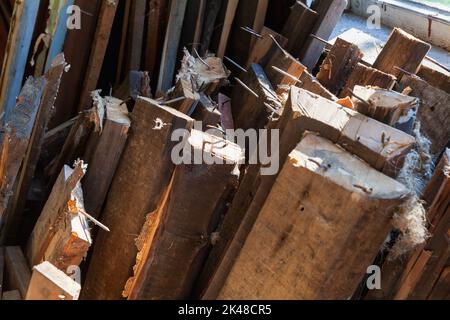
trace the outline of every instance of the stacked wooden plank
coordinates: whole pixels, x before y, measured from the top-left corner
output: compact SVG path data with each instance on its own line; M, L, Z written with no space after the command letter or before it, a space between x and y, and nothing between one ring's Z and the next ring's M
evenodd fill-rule
M427 201L429 238L407 254L407 263L387 261L381 266L387 274L385 297L404 299L445 299L449 293L448 150L441 156L450 138L449 95L444 85L437 86L417 77L430 45L396 28L373 65L365 63L359 46L340 38L327 50L323 50L348 1L314 1L311 7L297 0L274 18L269 11L276 1L262 0L229 1L166 0L101 1L59 0L52 3L46 23L36 23L31 15L38 7L16 1L6 49L0 85L0 100L3 113L0 135L0 295L1 299L56 300L99 299L347 299L353 296L397 221L412 203L420 207L419 196ZM442 158L422 196L399 179L416 153L423 163ZM71 27L66 23L70 3L91 17L82 21L83 32L77 32L75 10ZM0 24L4 23L10 8L1 4ZM429 141L431 152L420 148L425 144L419 130ZM33 37L23 34L24 27L34 31ZM35 63L26 67L30 55Z

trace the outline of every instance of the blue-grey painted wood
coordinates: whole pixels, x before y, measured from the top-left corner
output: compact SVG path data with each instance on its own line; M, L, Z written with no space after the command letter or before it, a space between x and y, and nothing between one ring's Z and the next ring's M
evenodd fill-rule
M22 86L24 74L29 52L38 11L40 4L40 0L28 1L16 2L16 6L23 6L22 14L17 17L18 21L13 21L15 28L19 28L17 33L17 37L10 37L8 41L15 41L13 45L9 43L7 47L12 45L15 49L11 52L7 52L8 56L7 65L5 63L2 78L2 87L0 91L0 96L1 100L0 111L4 112L3 122L9 117L9 116L16 103L16 98L19 94Z

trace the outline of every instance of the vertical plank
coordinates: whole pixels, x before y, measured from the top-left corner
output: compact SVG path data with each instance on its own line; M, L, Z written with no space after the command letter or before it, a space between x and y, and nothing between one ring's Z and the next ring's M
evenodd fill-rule
M11 290L13 291L8 291L3 293L2 300L7 301L18 301L22 300L20 293L18 290Z
M77 113L77 109L80 101L80 94L82 90L84 77L89 60L93 38L95 33L100 3L99 1L85 0L75 0L73 5L77 5L82 11L81 16L81 22L82 30L75 29L67 31L63 49L66 59L71 64L71 69L62 77L61 89L57 97L55 104L55 113L49 124L49 129L52 129L74 117Z
M166 34L165 40L162 52L161 68L159 74L157 89L158 94L162 94L169 90L172 86L174 75L177 54L185 12L187 4L187 0L173 0L171 6L170 14Z
M400 79L403 73L398 68L403 69L411 73L416 74L419 70L423 60L431 48L431 46L423 41L411 35L399 28L395 28L391 33L389 38L373 65L374 68L393 75Z
M370 167L368 164L325 139L309 132L289 155L246 240L223 287L218 295L218 299L349 299L383 242L391 227L392 215L398 207L405 203L410 195L406 187ZM369 194L356 187L361 182L370 185L373 191ZM327 194L336 195L323 201ZM321 165L328 166L328 169L321 169Z
M82 111L89 107L90 93L96 89L107 47L119 0L112 1L108 0L103 0L100 10L99 18L89 61L85 77L79 105L78 111Z
M25 156L33 130L34 124L38 111L45 81L43 78L35 79L31 76L26 82L17 100L17 104L13 111L9 120L6 125L4 133L1 133L1 140L0 144L1 148L0 174L1 178L0 189L0 243L6 240L7 234L5 227L9 226L9 221L12 217L7 210L13 195L14 188L22 162Z
M74 169L66 165L62 170L32 232L28 241L26 254L29 262L34 266L44 261L49 261L60 269L66 271L69 266L74 265L79 265L83 259L91 243L91 238L87 218L79 211L84 211L83 197L80 182L85 173L85 165L81 161L76 163Z
M225 54L227 47L231 29L232 27L236 12L239 2L239 0L228 0L227 7L220 40L219 45L217 52L217 56L221 58L223 58Z
M45 71L48 71L51 67L52 63L58 54L62 52L63 47L67 32L67 20L68 18L67 9L74 4L74 0L61 0L66 2L65 3L60 10L57 20L55 29L48 53Z
M201 54L205 54L208 49L209 49L214 31L216 21L220 11L222 3L222 0L209 0L205 12L205 19L203 26L203 30L201 44Z

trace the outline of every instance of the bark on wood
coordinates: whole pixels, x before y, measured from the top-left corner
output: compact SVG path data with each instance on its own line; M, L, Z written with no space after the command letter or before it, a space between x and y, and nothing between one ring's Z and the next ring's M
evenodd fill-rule
M239 299L244 297L254 299L347 299L354 291L390 229L390 221L396 207L402 204L408 195L408 190L402 185L371 168L365 163L325 139L310 134L305 136L295 150L291 152L261 212L258 217L232 270L218 296L219 299ZM330 194L338 195L329 199L326 204L320 200ZM362 171L366 178L361 180ZM342 202L343 198L352 200Z
M340 94L340 97L343 98L347 96L351 96L350 90L354 89L355 85L366 86L374 86L385 89L389 90L393 88L396 82L396 77L392 75L373 68L367 66L361 63L357 63L355 67L350 74L343 89Z
M395 67L401 68L411 73L416 74L420 67L424 58L427 54L431 47L430 45L418 39L399 28L394 28L389 38L384 47L373 64L373 68L395 76L400 79L403 76L401 71Z
M81 290L81 286L63 272L47 261L46 261L33 268L31 279L26 295L25 300L64 300L68 301L73 300L78 300L79 295Z
M291 11L281 33L285 37L290 40L289 41L287 46L287 50L294 56L298 57L302 49L309 37L313 29L318 18L318 14L307 6L307 5L297 0L294 5L291 7Z
M317 12L318 16L311 33L325 40L329 39L329 38L342 15L347 5L347 0L336 0L332 1L322 1L318 2L318 7L313 9ZM300 60L310 71L313 70L319 59L325 46L324 43L309 36L299 55Z
M31 276L30 268L24 256L20 247L17 246L13 247L5 247L5 259L6 273L7 279L9 286L12 290L19 290L21 297L25 297L29 284Z
M64 272L67 272L68 266L77 266L83 261L92 242L87 218L84 213L83 193L80 182L85 173L85 165L81 162L76 162L74 169L64 166L41 213L28 242L26 254L31 265L35 266L44 261L48 261Z
M357 46L338 37L321 66L319 72L316 77L329 91L336 95L339 95L351 73L352 73L356 65L361 59L363 55Z
M88 213L95 218L99 217L105 200L118 165L127 140L129 128L131 124L126 107L121 100L110 97L105 97L104 102L106 115L102 133L91 135L91 144L95 145L93 154L86 160L89 164L89 169L83 182L85 194L85 207Z
M144 98L139 98L131 116L133 126L130 131L127 144L124 151L110 190L103 213L103 223L111 229L111 233L100 232L97 237L82 294L82 299L120 299L126 282L131 275L131 271L135 261L137 250L134 243L142 229L147 215L156 210L159 201L170 180L174 167L171 157L172 148L178 143L171 141L172 132L177 129L189 129L193 126L192 119L171 108L156 105L151 101Z
M148 217L147 228L141 235L143 249L138 256L138 263L135 269L136 278L129 282L130 290L129 299L184 299L189 298L195 281L200 271L210 247L212 234L215 230L221 214L225 208L224 199L228 198L230 187L237 184L238 176L237 165L243 161L243 150L238 146L221 138L198 131L193 130L184 151L184 157L200 152L209 159L207 163L217 162L217 164L208 165L182 164L176 168L168 197L157 212ZM198 196L207 193L208 197L200 200ZM185 262L180 265L179 261ZM159 267L164 264L164 268Z
M412 90L410 95L419 98L421 101L421 105L418 112L417 117L421 124L421 132L432 142L431 151L434 156L438 157L444 149L450 140L450 95L445 92L430 85L424 81L418 78L405 75L400 82L401 91L409 86Z
M7 236L5 227L9 227L9 221L13 218L7 210L12 196L19 171L29 145L36 117L37 116L45 82L44 78L35 79L31 77L26 81L20 95L17 99L17 103L1 135L1 148L0 171L1 180L0 191L0 241L4 242Z

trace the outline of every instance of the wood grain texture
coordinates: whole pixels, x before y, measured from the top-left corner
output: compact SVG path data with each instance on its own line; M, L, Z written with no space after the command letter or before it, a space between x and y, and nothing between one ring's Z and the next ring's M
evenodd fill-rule
M20 247L15 246L13 247L5 247L5 259L6 273L7 279L10 289L19 291L21 298L25 297L29 284L31 276L31 270Z
M4 291L4 283L5 265L5 256L4 247L0 247L0 296L2 296L2 292Z
M270 59L274 55L276 51L280 50L279 47L284 48L288 42L288 39L279 34L272 30L266 27L263 27L261 33L260 32L261 37L258 37L252 46L246 66L247 70L253 63L261 64L264 68ZM273 38L278 42L278 45L274 43Z
M227 55L232 59L241 65L245 65L247 63L250 51L254 43L253 40L253 36L249 33L241 29L241 27L249 27L259 33L261 31L264 24L261 24L261 17L265 17L265 13L261 14L265 5L267 10L267 0L245 0L239 2L235 16L230 36L230 40L228 44Z
M151 222L150 231L153 237L146 236L142 238L147 242L143 247L149 252L141 252L140 259L141 266L136 276L135 283L129 299L184 299L189 298L193 287L210 247L211 235L216 229L219 219L225 208L224 200L228 198L232 186L237 184L238 176L236 172L237 165L243 161L243 151L240 147L221 138L199 131L193 130L185 146L184 156L202 152L210 164L180 164L175 170L168 197L160 209L149 218ZM203 197L206 193L209 197ZM178 263L183 260L183 264Z
M161 66L160 68L157 89L158 95L162 95L172 87L174 76L176 60L184 17L187 4L187 0L175 0L171 2L171 6L166 35L162 52Z
M438 157L447 145L450 140L450 95L445 92L430 85L424 81L418 78L405 75L400 82L400 86L401 90L407 87L412 89L410 95L419 98L421 101L421 105L418 112L417 117L421 124L421 132L432 142L431 151L434 157Z
M430 45L418 39L399 28L394 28L388 40L382 50L373 64L373 68L377 69L381 71L395 76L400 79L402 75L401 71L394 67L398 67L416 75L420 67L424 58L427 54L431 47Z
M431 85L446 92L450 94L450 72L446 71L441 68L437 67L432 67L422 64L417 74L421 78Z
M8 234L8 238L10 242L16 242L16 237L18 228L21 222L22 215L25 208L27 198L30 188L31 182L35 174L37 164L41 154L44 135L51 117L54 112L54 105L66 64L63 54L59 54L55 59L48 70L45 75L45 85L33 128L30 138L29 144L25 154L20 172L18 176L17 183L15 188L14 195L9 207L11 217L6 227Z
M314 8L318 15L317 19L311 33L323 39L328 40L334 29L341 17L347 5L347 0L335 0L331 1L319 1L317 4L317 8ZM309 36L298 57L303 64L307 67L309 71L313 70L319 59L325 46L324 43Z
M387 89L389 90L393 88L396 82L396 77L392 75L373 68L367 66L361 63L357 63L352 71L349 76L344 87L339 96L343 98L347 96L351 96L350 90L354 89L355 85L366 86L376 86L380 88Z
M90 15L82 15L82 32L76 29L68 30L64 44L63 49L66 59L71 66L70 70L63 75L60 91L55 102L55 114L51 120L49 126L49 130L67 121L77 115L77 113L84 82L84 76L86 72L90 57L92 43L96 30L99 10L101 2L89 0L75 0L74 5L78 5L82 11L90 13ZM59 168L56 173L57 176L61 168Z
M404 123L409 122L411 117L413 123L415 120L415 116L410 116L411 112L415 114L420 106L419 99L412 97L390 90L381 89L377 87L371 87L355 86L353 91L355 95L364 100L366 104L356 98L352 99L356 110L361 113L379 121L394 127L400 122Z
M83 200L83 195L80 182L85 173L85 165L81 162L77 162L72 170L68 165L63 168L41 213L30 237L28 241L26 254L30 265L36 266L42 262L47 261L53 264L59 269L66 273L69 266L78 266L85 257L88 250L92 242L87 217L81 212L85 212Z
M149 11L147 19L147 34L145 50L144 69L150 72L154 75L158 74L159 69L157 63L161 56L161 51L160 49L164 43L167 19L170 1L168 0L149 0Z
M230 35L231 30L234 20L236 12L239 2L239 0L227 0L227 7L224 19L221 36L219 41L219 45L217 51L217 56L221 58L223 58L225 54L227 47Z
M269 104L272 108L276 110L280 108L281 104L278 99L270 81L261 66L257 64L252 64L248 72L244 74L241 80L254 92L257 96L250 92L241 85L237 84L232 93L231 99L234 122L236 128L240 128L246 130L251 128L258 129L264 128L271 113L264 104L265 103Z
M309 37L313 29L318 18L318 13L311 9L305 4L300 1L296 1L294 5L289 9L291 10L287 20L286 20L283 28L281 34L289 40L288 44L286 49L294 56L298 57L302 49Z
M336 95L338 95L343 88L356 65L362 58L363 55L357 46L338 37L336 41L332 46L327 56L321 65L320 70L316 77L329 91Z
M156 105L153 101L143 98L139 98L130 117L133 125L130 130L127 144L118 167L108 196L103 214L102 222L111 229L110 233L100 232L96 240L84 288L81 295L82 299L120 299L126 282L131 275L137 252L135 241L142 229L147 215L156 210L159 201L170 180L174 167L171 157L172 148L178 143L171 141L172 132L177 129L190 129L194 123L192 119L173 109Z
M10 220L13 218L11 213L7 210L14 195L13 193L15 184L18 179L18 174L30 142L35 121L37 116L45 82L44 78L35 79L31 76L26 82L17 100L17 103L6 125L5 130L1 135L1 151L0 174L1 178L0 193L0 242L4 242L8 236L5 228L9 226Z
M15 1L14 10L11 19L10 30L7 43L6 42L5 56L2 62L2 66L0 78L0 111L5 113L4 119L8 118L16 103L16 99L20 93L32 39L34 29L40 4L40 1Z
M284 163L290 153L299 142L305 131L313 131L332 141L341 145L357 156L367 161L381 171L389 161L391 156L395 159L406 153L415 141L413 137L386 125L366 117L354 111L336 104L329 100L299 88L291 87L290 97L287 101L279 119L269 121L268 129L279 129L279 154L280 164ZM204 299L215 299L244 243L276 179L276 175L267 176L261 174L259 165L251 165L246 168L246 172L221 226L219 230L221 239L211 253L200 279L202 289L200 296ZM393 142L390 147L393 153L387 153L381 143L371 137L374 131L381 135L381 131L390 132L396 141L405 141L402 147ZM361 128L357 134L354 128Z
M44 262L34 267L25 300L64 300L68 301L73 300L78 300L79 295L82 287L63 272L47 261Z
M304 89L321 96L332 101L336 101L339 99L320 83L317 78L312 75L311 73L306 70L302 73L302 74L300 78L301 83L296 85L296 86Z
M277 94L280 95L284 94L288 95L290 85L295 85L299 82L295 80L298 80L306 69L307 68L285 50L277 44L275 44L276 48L271 52L271 56L267 64L264 69L266 73L268 78L274 87ZM274 67L279 69L285 72L291 76L289 76L281 73L275 70Z
M83 187L85 195L85 207L88 213L95 218L99 217L105 200L118 165L127 140L129 128L131 124L126 106L122 104L121 100L111 97L104 98L105 114L106 112L105 121L101 133L95 133L91 136L88 144L95 145L93 153L87 160L89 164L89 169L83 181Z

